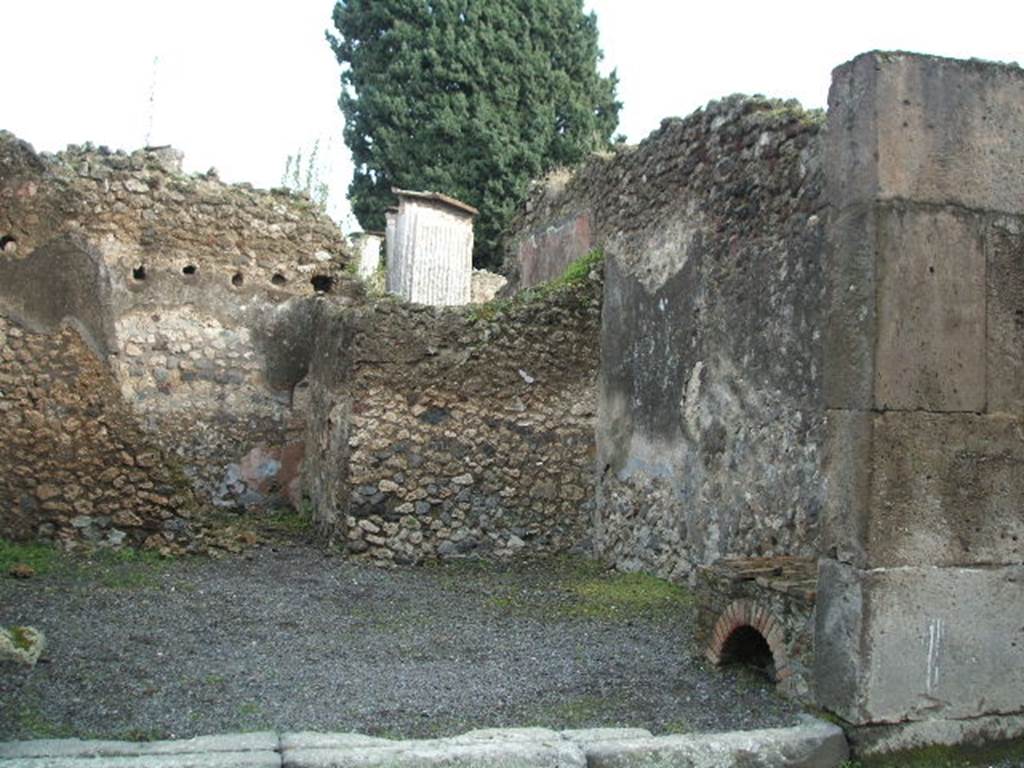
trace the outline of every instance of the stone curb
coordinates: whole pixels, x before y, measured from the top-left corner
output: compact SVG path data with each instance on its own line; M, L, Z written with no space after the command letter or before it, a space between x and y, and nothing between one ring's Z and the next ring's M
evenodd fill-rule
M144 743L68 739L0 743L0 768L577 768L725 768L756 765L762 768L837 768L849 755L843 732L834 725L810 719L805 724L785 729L655 737L643 729L595 729L556 731L540 728L475 730L456 737L430 740L397 741L349 733L262 733L201 737L187 740Z

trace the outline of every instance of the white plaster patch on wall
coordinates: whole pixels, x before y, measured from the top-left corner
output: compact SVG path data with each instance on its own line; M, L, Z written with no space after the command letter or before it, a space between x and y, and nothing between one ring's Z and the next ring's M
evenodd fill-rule
M681 407L689 433L695 435L699 433L700 426L698 418L699 414L698 408L703 380L702 378L705 367L703 361L698 361L694 366L688 379Z
M638 281L652 296L684 268L689 260L695 240L703 227L703 221L696 209L694 201L690 201L687 209L677 218L643 238L638 239L620 235L611 239L607 247L608 253L618 259L627 273Z

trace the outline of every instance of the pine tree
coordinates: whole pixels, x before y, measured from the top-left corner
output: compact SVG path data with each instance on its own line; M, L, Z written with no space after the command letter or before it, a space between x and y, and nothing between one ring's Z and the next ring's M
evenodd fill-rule
M364 229L383 230L385 209L394 203L391 187L438 191L460 198L481 210L476 229L476 263L496 265L502 230L525 196L529 181L558 166L575 164L592 151L607 147L617 124L620 105L615 98L616 76L602 77L596 67L601 57L595 15L583 13L582 0L339 0L332 19L339 36L327 36L343 71L340 105L346 119L345 140L352 152L356 172L348 191L354 212Z

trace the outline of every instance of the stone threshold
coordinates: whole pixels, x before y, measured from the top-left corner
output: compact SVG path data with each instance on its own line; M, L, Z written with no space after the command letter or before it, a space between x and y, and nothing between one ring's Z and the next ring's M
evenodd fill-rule
M0 743L0 768L651 768L726 768L756 765L765 768L837 768L849 757L847 742L840 727L807 716L801 724L790 728L655 737L643 728L609 728L558 731L536 728L475 730L452 738L400 741L349 733L269 732L223 735L147 743L69 739L25 741Z

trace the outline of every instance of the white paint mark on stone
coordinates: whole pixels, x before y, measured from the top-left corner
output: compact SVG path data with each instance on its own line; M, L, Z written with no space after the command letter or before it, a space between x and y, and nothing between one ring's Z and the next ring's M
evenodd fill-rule
M926 687L928 694L932 693L934 688L938 685L940 677L940 667L939 663L943 633L943 623L941 619L929 621L929 640Z

